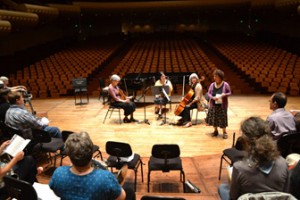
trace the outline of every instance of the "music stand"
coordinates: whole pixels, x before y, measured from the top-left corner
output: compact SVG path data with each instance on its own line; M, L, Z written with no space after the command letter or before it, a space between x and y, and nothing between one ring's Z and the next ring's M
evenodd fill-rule
M140 96L137 100L138 103L139 101L143 96L144 111L144 120L138 123L142 123L143 122L149 125L150 125L150 123L146 117L146 108L145 95L148 89L150 88L147 88L149 87L145 88L145 82L143 79L143 89L144 87L141 97Z
M87 78L73 78L72 83L72 87L73 85L74 91L75 105L80 105L87 104L89 103L89 99L87 87ZM86 94L86 101L87 102L83 103L82 98L82 94L86 93L84 94ZM78 103L77 104L76 98L77 94L78 94L80 98L80 102Z
M169 88L170 90L169 86L165 86L167 85L163 86L152 86L151 89L152 93L154 96L163 94L163 96L167 99L167 103L171 102L170 101L170 98L168 94L169 92ZM164 114L164 118L161 124L159 125L163 125L167 123L166 112Z

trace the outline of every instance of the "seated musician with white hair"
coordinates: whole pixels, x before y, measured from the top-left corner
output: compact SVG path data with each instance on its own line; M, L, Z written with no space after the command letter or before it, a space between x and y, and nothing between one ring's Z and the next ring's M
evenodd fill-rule
M110 81L111 79L111 83L108 87L108 92L111 97L111 105L113 106L122 108L124 110L124 114L125 116L123 120L124 123L137 122L139 121L135 119L134 120L133 114L136 108L136 104L135 106L134 102L130 101L131 97L127 97L123 92L118 86L119 83L121 79L118 75L115 74L111 76ZM130 120L128 117L130 114Z

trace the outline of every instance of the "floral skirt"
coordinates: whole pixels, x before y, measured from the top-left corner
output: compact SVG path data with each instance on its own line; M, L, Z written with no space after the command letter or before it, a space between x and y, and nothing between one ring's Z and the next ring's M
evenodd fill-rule
M213 107L209 109L207 117L207 124L211 126L223 128L226 128L228 125L227 110L223 109L222 106L223 105L214 105Z

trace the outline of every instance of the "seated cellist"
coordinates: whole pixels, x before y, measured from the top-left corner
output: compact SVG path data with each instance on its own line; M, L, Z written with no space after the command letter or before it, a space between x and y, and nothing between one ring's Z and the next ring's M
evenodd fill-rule
M192 125L190 113L190 110L197 108L198 110L199 111L204 110L206 105L207 105L207 101L205 99L203 95L202 88L202 84L201 86L200 80L197 74L196 73L192 73L189 77L189 84L191 85L191 89L186 96L187 97L188 95L188 99L184 99L187 100L186 103L186 104L183 109L179 114L179 116L181 116L180 124L183 124L185 128L193 126ZM180 109L180 104L178 108ZM175 113L176 115L176 110Z
M122 108L124 110L124 114L125 116L123 120L124 123L137 122L139 121L135 119L134 120L133 114L136 108L134 102L130 101L131 97L129 97L125 96L123 92L118 86L119 83L121 79L120 78L118 75L115 74L111 76L110 81L111 79L111 83L108 87L108 90L109 94L111 97L111 105L113 106ZM130 114L130 120L128 117Z

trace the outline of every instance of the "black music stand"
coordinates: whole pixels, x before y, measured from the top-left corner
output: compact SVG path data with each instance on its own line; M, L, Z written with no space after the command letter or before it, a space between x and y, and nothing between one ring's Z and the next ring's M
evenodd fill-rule
M169 86L165 86L167 85L163 86L152 86L151 89L152 93L154 96L158 95L162 95L166 98L168 102L167 103L171 102L170 101L170 98L168 94L169 92ZM164 119L163 119L161 124L159 125L163 125L167 123L166 111L164 114Z
M148 119L146 117L146 108L145 95L146 91L147 93L148 88L144 89L142 94L140 98L139 96L138 102L140 99L141 98L143 97L144 109L144 120L139 122L140 123L144 122L145 123L149 125L150 125L150 123Z
M25 103L28 102L31 109L32 114L35 115L36 115L36 111L34 109L31 101L32 95L27 93L27 91L24 95L24 101Z
M74 89L74 95L75 101L75 105L80 105L87 104L89 103L89 99L87 87L87 78L74 78L72 81L72 85ZM82 100L82 95L85 94L86 94L86 101L85 104ZM80 98L80 102L78 103L77 104L76 97L78 94Z

